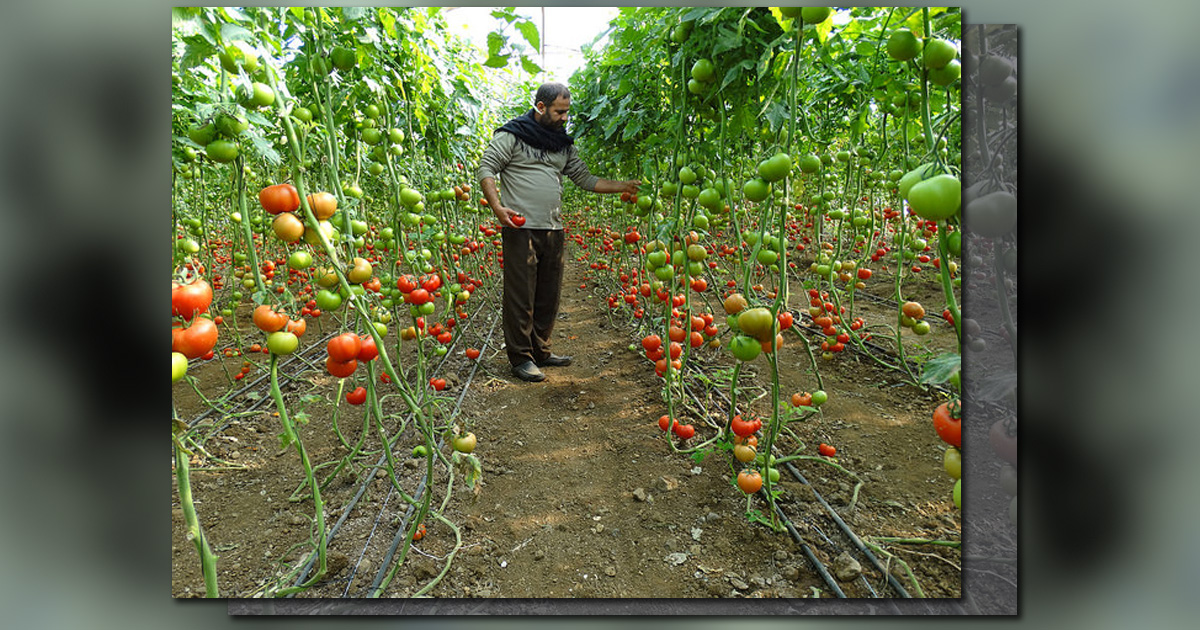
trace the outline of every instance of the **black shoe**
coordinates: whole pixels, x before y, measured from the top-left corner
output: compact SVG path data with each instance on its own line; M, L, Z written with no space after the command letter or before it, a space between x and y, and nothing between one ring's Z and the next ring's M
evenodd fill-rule
M569 366L572 361L572 356L560 356L551 354L546 358L536 363L537 366L542 367L558 367Z
M513 375L527 382L539 382L544 380L545 376L531 360L526 362L512 368Z

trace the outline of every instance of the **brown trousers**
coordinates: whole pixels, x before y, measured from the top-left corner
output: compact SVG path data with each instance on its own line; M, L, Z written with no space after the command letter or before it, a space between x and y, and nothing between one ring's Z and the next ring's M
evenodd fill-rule
M551 336L558 312L565 257L563 230L512 229L505 227L502 231L503 257L503 286L502 317L507 354L511 365L516 366L528 361L539 362L549 357Z

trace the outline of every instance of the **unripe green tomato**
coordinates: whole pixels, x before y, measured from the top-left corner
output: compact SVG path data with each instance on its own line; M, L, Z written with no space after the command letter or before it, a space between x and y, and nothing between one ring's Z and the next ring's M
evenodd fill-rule
M285 331L277 331L268 335L267 344L271 353L282 356L289 355L295 352L299 345L299 341L295 334Z
M961 466L962 462L961 453L958 448L950 447L945 451L943 461L945 470L950 477L956 479L960 479L961 475Z
M174 383L182 379L186 374L188 366L188 360L186 356L179 352L172 352L172 382Z

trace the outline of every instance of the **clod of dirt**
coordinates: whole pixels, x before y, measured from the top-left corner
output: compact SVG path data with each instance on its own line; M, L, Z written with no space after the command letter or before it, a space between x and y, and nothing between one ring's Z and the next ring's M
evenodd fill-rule
M835 577L842 582L849 582L855 580L860 576L862 569L860 563L847 552L843 551L834 561L831 568Z

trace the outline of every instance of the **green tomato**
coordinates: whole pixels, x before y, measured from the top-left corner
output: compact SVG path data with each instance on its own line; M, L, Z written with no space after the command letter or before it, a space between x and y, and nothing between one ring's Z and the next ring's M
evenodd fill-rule
M927 220L941 220L949 218L958 212L961 201L961 184L957 177L947 174L941 174L913 185L907 197L910 205L917 215Z
M300 270L305 269L312 265L313 260L311 254L304 250L296 250L288 257L288 265L291 269Z
M961 479L957 479L953 491L953 500L956 508L961 509Z
M953 447L948 447L944 454L943 463L945 471L951 478L960 479L961 475L961 469L962 459L960 450Z
M897 187L901 198L907 199L910 191L914 185L927 178L937 174L936 165L932 163L928 163L919 166L911 170L902 176L898 181Z
M342 304L343 300L342 296L327 289L322 289L317 292L315 299L317 307L323 311L336 311Z
M929 70L929 79L934 83L942 87L949 86L960 78L961 74L961 64L956 60L952 60L942 68Z
M956 231L951 233L946 237L947 249L951 255L957 257L961 256L961 232Z
M188 360L186 356L179 352L172 352L172 383L179 382L186 374L188 366Z
M740 334L735 336L730 340L729 349L738 360L743 361L750 361L754 359L761 353L762 349L761 343L752 337Z
M695 182L698 176L690 167L684 165L678 172L678 178L679 182L685 185L692 184Z
M817 390L812 393L812 407L819 407L827 401L828 397L827 393L823 390Z
M823 22L828 19L831 13L830 7L802 7L801 14L803 22L809 24L818 24Z
M805 173L814 173L820 170L821 164L820 158L814 154L808 154L800 159L799 164L801 171Z
M760 178L768 182L773 182L781 180L789 174L792 166L792 161L790 156L782 151L769 158L759 163L757 169Z
M412 452L413 458L425 458L428 454L428 450L426 446L422 445L418 445L413 448Z
M887 53L894 59L900 61L907 61L915 58L921 51L921 44L919 39L908 29L901 29L892 33L887 42Z
M259 82L252 83L252 91L245 104L251 107L266 107L272 105L275 100L275 91L267 85Z
M285 331L277 331L268 335L267 344L271 353L278 355L291 355L298 347L299 341L295 334Z
M760 178L754 178L745 182L743 189L743 193L746 198L753 202L760 202L768 198L771 192L771 188L768 182Z
M942 69L954 59L957 53L954 44L947 40L943 39L933 39L924 46L923 57L924 65L930 69Z
M701 82L710 82L715 80L715 68L711 60L705 59L700 59L696 61L691 69L691 75L694 80Z
M457 436L452 439L452 446L455 451L467 454L472 453L476 446L477 442L476 436L473 433L469 432L462 435Z
M228 140L215 140L206 145L206 155L215 162L226 163L233 161L238 156L239 152L237 144Z

